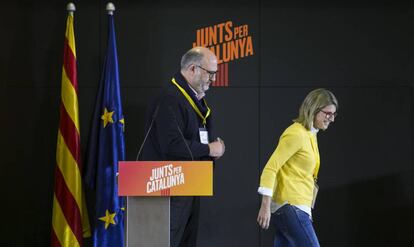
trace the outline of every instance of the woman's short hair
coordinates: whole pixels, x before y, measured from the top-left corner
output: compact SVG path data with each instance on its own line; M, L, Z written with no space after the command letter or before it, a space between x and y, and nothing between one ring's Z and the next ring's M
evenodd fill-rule
M312 91L307 95L302 104L299 110L299 114L297 118L293 120L294 122L301 123L306 129L310 130L313 125L314 118L317 113L323 108L329 105L335 105L337 111L338 109L338 102L336 98L332 92L323 88L319 88Z

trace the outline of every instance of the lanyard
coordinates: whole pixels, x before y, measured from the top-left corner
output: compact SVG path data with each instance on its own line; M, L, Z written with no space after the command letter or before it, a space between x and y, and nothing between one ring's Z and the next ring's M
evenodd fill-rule
M317 178L320 166L320 159L318 147L317 142L316 135L310 134L311 136L310 135L311 142L313 149L316 161L316 164L313 176L315 181L317 181Z
M210 109L207 104L204 98L203 100L208 110L207 111L206 115L204 117L203 115L193 100L183 88L176 82L174 78L172 78L172 82L181 92L185 97L197 114L202 120L203 125L206 125L206 120L207 118L210 114Z

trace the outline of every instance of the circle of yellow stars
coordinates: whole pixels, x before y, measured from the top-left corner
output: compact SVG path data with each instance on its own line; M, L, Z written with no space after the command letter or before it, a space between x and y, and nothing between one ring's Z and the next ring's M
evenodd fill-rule
M107 211L106 209L105 216L99 218L101 221L105 222L105 229L107 229L108 228L110 224L116 225L116 223L114 219L116 215L116 213L110 213L108 209ZM101 117L101 120L103 120L104 129L109 123L113 124L114 122L113 117L113 113L114 115L115 111L108 111L108 110L105 106L103 114ZM123 118L118 121L122 124L123 128L123 132L125 129L125 122L124 118ZM124 208L121 209L124 210Z

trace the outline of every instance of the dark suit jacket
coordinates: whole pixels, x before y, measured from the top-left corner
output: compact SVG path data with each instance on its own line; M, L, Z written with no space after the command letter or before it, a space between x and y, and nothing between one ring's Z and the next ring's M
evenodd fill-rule
M145 128L146 134L154 117L154 122L152 128L149 133L148 139L144 145L140 160L191 160L190 149L194 160L212 160L209 156L209 145L200 143L199 128L204 127L201 119L184 96L170 80L161 91L161 92L149 105L147 110ZM176 82L190 95L203 114L207 112L207 108L203 101L197 100L184 77L178 72L174 77ZM212 115L211 113L207 120L206 129L208 130L209 138L209 143L215 139L211 122ZM184 139L187 143L189 148L187 148ZM178 129L182 131L183 137Z

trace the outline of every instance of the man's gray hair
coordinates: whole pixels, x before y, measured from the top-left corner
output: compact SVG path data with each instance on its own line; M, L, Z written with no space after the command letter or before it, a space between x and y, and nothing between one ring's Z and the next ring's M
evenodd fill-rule
M192 64L201 65L202 59L204 58L204 54L198 49L191 49L188 51L182 56L181 61L181 70L185 70L186 69Z

